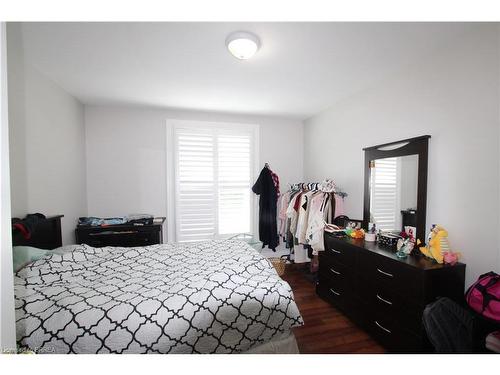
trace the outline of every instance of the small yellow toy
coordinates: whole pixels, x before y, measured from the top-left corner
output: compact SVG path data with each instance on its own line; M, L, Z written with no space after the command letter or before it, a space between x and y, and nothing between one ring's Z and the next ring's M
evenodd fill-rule
M442 227L436 224L431 231L428 246L418 248L427 257L434 260L439 264L443 264L444 258L444 253L450 252L450 248L448 238L448 232Z

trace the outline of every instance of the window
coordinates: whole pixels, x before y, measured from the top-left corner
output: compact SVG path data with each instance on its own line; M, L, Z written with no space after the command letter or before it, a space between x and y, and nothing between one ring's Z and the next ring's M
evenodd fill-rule
M188 242L227 237L236 233L252 233L253 201L251 187L254 177L254 159L255 127L237 124L229 125L206 123L176 122L173 128L174 168L175 242Z
M371 195L370 199L371 205L370 209L371 213L371 221L376 223L378 229L391 231L400 229L400 221L399 182L399 162L397 157L392 158L377 159L374 166L371 170Z

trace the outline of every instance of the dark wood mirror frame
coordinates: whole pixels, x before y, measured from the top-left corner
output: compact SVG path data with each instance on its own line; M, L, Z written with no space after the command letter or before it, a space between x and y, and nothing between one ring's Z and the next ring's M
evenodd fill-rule
M365 148L364 175L364 203L363 226L366 229L370 220L370 196L369 185L371 174L370 161L384 158L414 155L418 155L418 171L417 194L417 231L415 237L425 244L426 220L427 190L428 158L428 141L431 135L425 135L417 137L379 145ZM397 145L402 143L401 147L384 150L384 148Z

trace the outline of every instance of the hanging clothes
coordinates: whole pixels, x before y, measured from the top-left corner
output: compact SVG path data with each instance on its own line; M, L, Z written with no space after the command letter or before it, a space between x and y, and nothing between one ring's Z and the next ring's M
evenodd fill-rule
M309 219L306 234L307 241L315 251L319 251L324 250L323 239L323 231L325 224L325 210L327 210L328 205L323 204L330 199L330 195L327 193L322 193L313 197L311 201L311 205Z
M291 255L296 263L302 263L311 261L319 252L324 250L324 228L327 223L332 223L335 217L343 214L343 197L346 193L337 193L337 188L335 184L332 180L326 180L321 183L296 184L291 186L291 189L283 194L280 200L280 233L286 240L287 248L291 248Z
M297 239L300 244L306 244L306 233L308 224L310 208L310 201L312 197L316 192L310 191L303 194L301 199L301 203L299 209L299 214L298 218L297 229L295 235Z
M290 201L289 205L287 209L287 217L290 218L290 225L289 230L292 234L293 236L291 237L295 237L298 222L299 212L300 203L303 192L298 192Z
M286 213L290 199L291 193L292 192L288 191L286 192L280 196L279 200L278 219L279 219L278 230L279 236L284 240L282 241L286 241L286 235L287 217Z
M258 178L251 190L256 194L260 196L259 201L259 238L263 243L263 247L267 246L274 251L279 243L277 228L277 200L278 196L277 191L271 170L267 167L264 167L260 173Z
M344 206L344 199L339 195L335 195L335 211L334 218L338 217L339 216L345 215Z
M309 252L309 248L306 244L305 237L306 228L307 228L308 215L310 207L309 201L314 192L309 191L303 193L300 198L300 203L298 208L298 212L297 227L294 235L296 240L298 244L305 245L303 246L299 246L294 249L294 259L295 263L305 263L310 262Z
M277 197L281 196L280 195L279 178L279 176L271 170L268 168L270 170L271 174L275 188L276 188Z
M286 213L285 234L285 238L286 248L292 249L292 254L293 256L294 241L295 243L294 235L297 223L298 213L295 209L295 205L296 199L300 198L301 192L300 190L291 190L290 193L290 198L288 202L288 205L285 212Z

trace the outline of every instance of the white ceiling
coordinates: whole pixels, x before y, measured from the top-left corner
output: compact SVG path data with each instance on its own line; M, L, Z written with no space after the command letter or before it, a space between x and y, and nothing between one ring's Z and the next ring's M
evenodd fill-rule
M139 105L292 117L303 119L311 116L330 106L338 100L370 86L448 43L474 25L459 23L127 23L23 23L23 33L27 59L38 69L84 103ZM225 48L225 37L234 30L249 30L261 37L261 50L251 60L241 61L231 56Z

